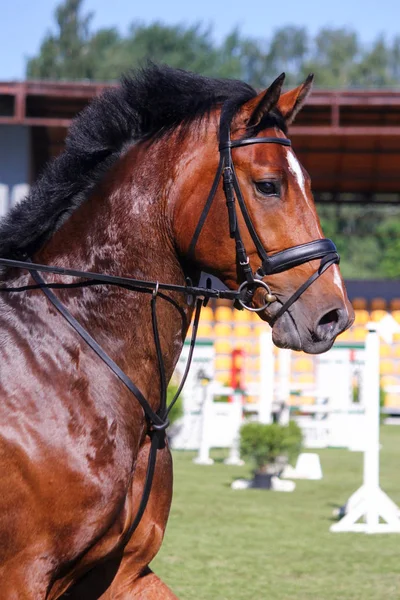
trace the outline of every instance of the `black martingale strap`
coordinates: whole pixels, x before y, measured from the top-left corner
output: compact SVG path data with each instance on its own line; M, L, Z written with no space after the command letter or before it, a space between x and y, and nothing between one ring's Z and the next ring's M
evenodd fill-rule
M134 520L125 534L123 543L127 543L139 524L146 508L151 490L154 474L158 450L165 447L164 429L161 431L156 429L149 432L151 443L144 487L139 507ZM190 344L190 348L185 370L181 380L181 382L175 395L167 408L165 404L164 418L167 419L169 413L179 397L186 381L190 368L196 341L198 326L200 318L201 309L203 305L203 301L198 298L196 302L196 308Z
M157 458L158 450L165 448L165 432L158 430L151 430L149 434L151 442L144 486L138 510L133 521L125 533L121 542L122 545L126 545L134 532L140 523L147 506L152 486Z
M136 398L141 406L148 421L149 427L148 434L151 440L144 487L137 512L133 521L124 536L123 543L127 543L139 524L146 508L151 490L156 463L158 450L165 448L165 431L169 424L168 415L181 393L189 372L193 355L201 312L204 300L200 298L196 298L196 307L189 354L185 370L178 390L168 408L166 404L167 392L167 385L159 335L156 308L159 287L158 284L153 292L151 303L152 322L160 379L160 405L157 412L153 411L150 405L139 389L73 316L52 292L37 271L30 267L29 271L37 286L29 286L29 290L34 287L41 289L50 302L97 355L112 371ZM22 288L7 288L7 291L22 291ZM82 282L83 286L88 282ZM28 287L23 285L24 290Z
M169 424L167 417L167 410L166 406L167 402L167 386L166 377L162 354L162 350L158 331L157 310L157 306L158 288L153 293L151 301L151 310L153 334L156 350L157 360L159 372L160 384L160 404L158 413L166 424L166 428Z

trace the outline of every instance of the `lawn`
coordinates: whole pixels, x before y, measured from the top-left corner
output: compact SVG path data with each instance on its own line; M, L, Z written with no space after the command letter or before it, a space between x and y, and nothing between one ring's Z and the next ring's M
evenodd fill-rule
M294 493L271 492L256 490L231 491L230 484L236 478L249 476L251 467L229 467L222 464L220 450L213 453L218 462L212 466L199 466L192 463L193 453L174 452L175 473L174 500L163 546L152 567L182 600L379 600L400 599L400 534L377 535L330 533L328 528L332 522L332 510L343 503L362 482L362 454L341 450L319 450L324 477L322 481L298 481ZM381 486L400 506L400 426L383 426L381 432Z

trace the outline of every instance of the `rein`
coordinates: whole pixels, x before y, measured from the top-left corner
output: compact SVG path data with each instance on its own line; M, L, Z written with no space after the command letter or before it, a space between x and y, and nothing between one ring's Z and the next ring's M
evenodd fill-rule
M189 371L193 355L202 306L206 305L210 298L228 299L234 301L236 308L260 312L277 300L268 285L263 281L263 277L288 270L312 260L322 259L318 268L281 307L271 321L272 326L319 276L332 265L340 261L334 242L328 239L320 239L286 249L269 256L261 242L246 206L235 170L232 155L232 149L253 144L268 143L291 146L291 142L288 138L259 137L230 141L230 122L224 124L224 107L221 112L219 153L220 158L218 167L212 186L189 247L187 259L194 260L196 245L222 178L228 213L230 237L235 239L236 255L241 284L237 290L213 290L208 279L206 287L193 286L189 278L186 286L102 274L33 263L29 260L23 261L0 258L0 265L10 268L27 269L36 284L17 287L0 288L0 293L12 293L40 289L51 303L69 324L136 398L143 410L148 424L148 434L151 440L146 477L139 508L131 525L122 538L125 544L139 524L147 505L155 470L157 451L165 446L165 431L169 424L168 414L180 395ZM160 381L160 406L155 412L140 390L58 299L52 290L85 287L95 285L111 285L134 291L152 294L151 303L152 324ZM195 314L187 364L178 390L169 406L167 406L167 383L159 336L156 307L158 297L167 298L159 290L182 293L186 295L190 304L195 300ZM261 261L260 267L253 274L239 228L236 205L237 203ZM39 273L49 273L80 278L85 280L72 283L46 283ZM265 290L265 303L257 308L250 306L257 287Z

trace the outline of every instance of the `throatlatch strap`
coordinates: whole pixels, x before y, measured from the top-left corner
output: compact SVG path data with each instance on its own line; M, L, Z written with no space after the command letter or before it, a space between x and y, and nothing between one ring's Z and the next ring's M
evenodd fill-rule
M189 247L187 254L187 260L194 260L194 250L210 209L218 187L224 165L224 156L221 154L216 174L208 197L205 205L198 222Z

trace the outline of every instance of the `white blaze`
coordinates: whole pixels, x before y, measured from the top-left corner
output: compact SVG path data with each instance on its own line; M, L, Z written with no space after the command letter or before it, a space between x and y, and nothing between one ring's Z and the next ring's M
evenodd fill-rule
M287 160L289 168L303 194L308 206L310 207L305 188L305 180L303 172L300 164L292 150L288 147L287 154ZM339 289L344 301L345 297L343 283L340 275L338 266L334 264L331 268L333 269L333 278L335 286Z
M291 149L288 149L287 154L287 158L289 169L292 174L295 178L297 183L301 190L306 200L307 200L307 197L305 189L305 181L303 172L299 162Z
M340 275L338 266L334 264L331 268L333 269L334 276L333 278L335 286L338 288L343 298L344 305L346 306L345 300L345 296L344 291L342 279Z

